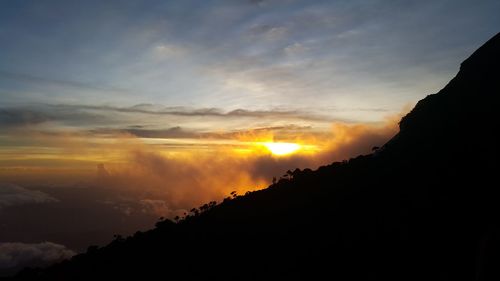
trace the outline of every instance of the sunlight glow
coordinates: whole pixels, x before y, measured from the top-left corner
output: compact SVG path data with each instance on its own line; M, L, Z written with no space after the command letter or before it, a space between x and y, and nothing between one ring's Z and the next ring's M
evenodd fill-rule
M295 152L301 148L302 147L298 144L294 143L289 143L271 142L267 142L262 144L273 154L278 156L291 154Z

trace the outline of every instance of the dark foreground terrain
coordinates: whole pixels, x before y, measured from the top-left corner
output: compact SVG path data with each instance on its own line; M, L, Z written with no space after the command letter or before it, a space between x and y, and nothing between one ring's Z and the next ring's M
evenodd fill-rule
M90 247L86 254L76 256L70 260L43 270L37 269L24 270L15 278L22 280L350 280L500 280L499 162L500 102L500 33L490 40L463 63L457 76L441 91L420 101L410 113L401 120L399 133L375 153L322 167L317 170L294 171L267 189L228 199L219 205L209 204L193 211L191 215L177 223L167 220L158 223L155 229L126 238L117 237L113 242L102 248Z

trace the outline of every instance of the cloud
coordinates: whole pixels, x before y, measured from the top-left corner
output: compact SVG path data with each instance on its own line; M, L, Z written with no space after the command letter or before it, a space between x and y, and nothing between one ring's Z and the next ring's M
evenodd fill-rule
M76 81L65 80L49 78L44 77L40 76L36 76L23 73L19 73L1 70L0 71L0 78L12 79L26 84L32 83L35 84L54 85L63 87L68 88L75 88L85 90L98 90L110 92L119 92L126 91L123 89L119 89L105 86L101 86L93 84Z
M0 126L10 127L13 126L19 126L34 125L43 123L51 120L52 118L44 112L37 111L28 109L14 108L0 108Z
M58 202L57 199L47 194L40 191L32 190L27 189L17 185L3 183L5 184L0 184L0 209L12 206L30 204L49 203Z
M288 128L263 128L254 132L250 131L225 136L240 140L247 144L233 147L227 145L217 146L207 150L200 148L172 154L163 152L156 147L144 146L129 147L126 159L120 165L106 164L106 173L98 172L100 176L95 186L111 188L121 192L126 191L139 201L144 212L154 213L159 216L172 217L192 208L213 200L221 200L235 189L240 195L248 191L264 188L270 184L273 177L278 178L290 169L316 168L323 165L361 155L371 153L372 146L380 146L396 134L399 116L387 120L383 125L332 123L330 132L295 134L288 141L317 146L317 150L307 150L286 156L274 156L260 142L273 137L274 131ZM139 211L137 207L131 211ZM99 170L105 169L102 165Z
M207 132L198 132L184 129L179 126L166 129L143 129L135 127L134 128L116 129L102 128L89 131L90 134L117 135L124 134L134 136L140 138L145 138L176 139L180 138L189 139L197 139L201 140L206 139L231 140L237 139L242 140L246 139L250 136L263 135L268 135L272 132L281 136L307 132L314 135L314 132L312 126L301 126L293 124L287 124L289 125L262 127L252 128L248 129Z
M184 48L181 48L181 47L170 44L159 44L161 45L157 45L154 49L154 51L158 56L159 58L164 59L171 58L175 58L183 55L188 51Z
M68 125L80 126L81 127L103 124L114 125L130 122L139 115L191 118L204 117L219 119L224 118L236 119L251 118L290 119L310 121L333 121L332 117L315 114L307 111L274 109L270 110L259 110L237 109L227 111L217 108L197 108L175 107L167 107L148 105L140 105L129 107L99 106L89 105L38 105L36 106L10 107L0 108L0 126L14 126L35 125L53 121L59 122ZM124 114L118 118L116 113Z
M142 199L139 201L142 207L142 212L144 213L148 213L155 214L159 216L167 217L171 217L180 216L188 210L184 209L180 209L172 210L170 206L173 205L163 200L153 199Z
M259 5L257 6L265 5L263 4L267 1L263 0L250 0L248 1L252 4Z
M155 3L146 11L133 5L126 5L117 10L106 5L60 4L57 8L62 18L70 24L58 28L58 23L42 15L53 15L52 5L40 6L18 4L18 18L7 17L10 9L0 9L6 15L0 18L7 28L0 36L6 42L0 60L0 69L21 73L0 73L0 79L7 80L0 88L2 101L47 102L97 102L127 104L162 100L174 104L192 104L197 107L220 106L224 108L244 107L248 105L267 106L270 100L242 93L238 88L222 93L227 78L235 79L252 71L244 83L262 83L264 91L271 90L272 104L283 106L294 105L296 96L307 103L343 103L370 105L375 103L395 108L408 101L415 100L434 90L454 72L459 60L495 32L499 20L494 12L499 5L498 1L490 0L481 5L465 2L455 5L436 5L431 1L417 1L407 4L382 1L310 1L217 1L194 5L190 1ZM173 58L185 48L190 51L189 55L183 56L173 65L170 60L151 59L151 52ZM221 74L222 78L206 75L205 69L223 68L243 59L246 63L240 63ZM289 65L291 80L277 72L275 76L262 81L263 76L284 65ZM476 31L470 23L472 17L484 28ZM85 11L96 16L91 22L78 11ZM72 40L63 40L65 34L80 34ZM308 52L293 52L301 49L296 42L308 48ZM283 51L286 47L296 56L286 56ZM459 30L473 31L456 35L457 25ZM31 46L38 46L39 52L32 52ZM121 88L128 89L128 93L121 93ZM450 20L442 21L444 13ZM437 22L440 30L432 28ZM281 40L262 40L268 37ZM119 88L116 94L111 86ZM131 14L135 15L130 25Z
M181 130L179 126L191 123L199 124L199 118L208 118L212 122L219 122L218 129L232 121L245 120L265 120L270 123L278 121L285 122L297 121L315 123L322 123L343 121L344 122L354 122L356 121L334 115L357 112L361 113L368 112L379 113L388 111L388 109L377 107L372 108L354 107L339 107L317 108L313 110L305 109L285 109L277 108L266 110L253 110L240 108L231 110L225 110L218 108L192 108L176 106L170 107L144 104L128 107L122 107L101 105L57 105L39 104L14 107L0 107L0 127L12 128L45 125L49 123L54 127L69 126L75 129L85 129L94 128L98 131L104 128L123 128L132 134L137 135L159 134L159 131L153 132L135 122L141 121L161 129L163 134L172 134L189 133ZM164 127L176 122L176 126Z
M370 153L373 146L381 146L397 132L398 115L382 123L356 124L344 122L322 123L324 127L317 127L317 123L300 122L292 123L281 121L267 127L267 118L257 118L264 126L243 129L248 125L245 119L244 126L238 123L235 130L208 131L187 129L179 126L156 129L146 126L128 124L129 128L116 128L94 129L87 135L55 135L37 139L37 145L53 148L55 152L48 165L53 165L53 170L47 169L47 164L31 176L29 170L16 172L18 174L24 173L26 179L42 179L46 181L55 181L63 175L78 175L79 171L86 170L78 176L70 178L74 181L88 181L90 169L98 167L94 175L95 181L89 185L101 189L111 189L117 197L115 201L120 203L120 210L127 214L142 211L168 217L212 200L220 200L236 189L240 193L265 187L271 182L272 178L281 176L289 169L302 168L315 168L335 161L339 161L362 154ZM270 141L289 142L301 144L304 148L295 154L284 156L273 155L262 143ZM150 111L162 110L150 105L138 105L133 110ZM50 159L50 149L48 154L43 155L44 159ZM103 134L102 139L93 139L88 136L96 137ZM36 166L36 162L30 160L29 165ZM35 160L39 151L35 149ZM208 126L213 130L214 126Z
M154 106L147 106L143 105L139 106L128 107L96 106L60 105L56 107L66 108L83 109L103 111L134 113L139 113L151 115L162 115L202 117L219 117L223 118L232 117L242 117L277 118L292 118L317 121L319 120L323 121L332 119L325 116L319 116L308 112L297 110L282 110L278 109L270 110L254 110L240 109L242 108L227 111L217 108L197 108L175 107L166 107L154 108Z
M362 154L367 154L371 152L372 147L377 146L381 146L384 144L398 132L398 122L400 119L400 114L393 117L388 117L386 122L381 126L372 126L364 124L354 124L336 123L332 124L332 138L328 145L328 148L318 157L323 161L328 161L328 159L335 159L335 161L339 161Z
M31 244L14 242L15 243L0 243L0 272L9 270L20 269L27 267L43 267L70 258L76 254L76 253L62 245L50 242L44 242L35 244Z
M306 48L303 44L296 42L292 44L291 44L284 48L284 52L288 55L297 55L307 50L307 46Z
M179 126L174 127L165 129L142 129L137 127L130 128L118 129L104 128L94 129L89 131L90 134L114 135L125 134L131 135L140 138L161 138L165 139L188 138L197 138L201 136L201 133L194 132L185 130Z
M23 128L30 126L43 125L50 122L57 122L64 125L81 126L85 126L89 124L100 125L98 124L112 122L113 118L112 116L107 116L98 112L93 112L73 107L55 106L39 104L40 105L30 105L14 107L0 107L0 127L4 127L14 129L18 127Z

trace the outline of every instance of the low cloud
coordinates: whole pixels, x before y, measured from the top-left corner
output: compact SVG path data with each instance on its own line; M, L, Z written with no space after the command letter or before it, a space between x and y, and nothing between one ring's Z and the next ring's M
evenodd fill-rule
M238 125L241 130L199 131L175 127L153 129L139 125L119 128L109 128L89 130L87 135L81 133L38 137L37 145L56 148L58 153L53 155L51 160L54 166L65 167L65 169L54 168L53 172L44 167L35 175L44 174L38 178L48 182L54 181L73 172L76 176L83 168L91 174L92 167L97 167L93 181L89 182L90 175L70 177L74 181L85 181L91 186L102 189L111 189L116 198L108 198L120 203L116 207L128 216L137 213L152 213L159 216L172 217L184 211L213 200L220 200L233 191L243 194L247 191L264 188L269 185L274 177L278 178L288 170L309 168L314 169L320 166L371 152L372 146L380 146L397 133L400 114L382 122L374 124L366 124L343 122L320 123L322 126L306 123L282 122L274 124L263 122L262 126L245 128ZM296 143L302 145L303 149L294 154L283 156L273 155L263 144L271 141ZM37 200L2 200L0 207L14 204L13 202L51 202L56 199L41 198ZM151 105L140 105L132 109L140 111L155 111ZM29 171L15 171L18 175L23 174L25 179L30 179ZM235 111L232 115L247 114L247 111ZM87 138L92 135L102 137L98 139ZM208 110L209 114L218 114Z
M102 188L113 188L134 197L141 205L141 211L169 217L181 214L185 210L190 208L215 199L219 200L228 195L231 190L238 190L241 194L248 190L252 190L264 187L268 181L258 177L253 178L247 169L251 164L251 159L240 158L235 155L228 154L225 156L215 157L211 154L200 153L188 156L169 156L147 149L139 149L130 152L127 164L117 165L109 164L106 168L108 174L98 178L96 185Z
M12 206L30 204L49 203L58 202L57 199L47 194L40 191L32 190L27 189L17 185L11 184L0 184L0 210L4 208Z
M279 178L289 169L316 168L323 165L361 155L371 153L372 146L381 146L397 133L397 118L389 119L386 124L377 126L339 123L332 124L331 132L317 135L305 134L289 141L316 145L321 148L317 151L298 153L286 156L274 156L263 146L247 147L251 152L238 152L235 148L222 146L206 151L200 149L173 154L163 153L154 147L144 146L129 147L128 159L119 165L108 164L99 167L97 186L117 189L132 194L140 203L143 212L154 213L159 216L172 217L192 208L213 200L220 200L225 197L232 191L236 191L240 194L253 190L264 188L270 184L273 177ZM242 133L236 138L247 141L263 135L272 136L273 130Z
M399 131L398 123L400 119L400 114L387 118L386 122L381 126L372 126L364 124L356 124L334 123L332 126L332 138L328 145L328 149L319 155L323 162L328 163L329 158L338 161L339 161L362 154L368 154L374 146L382 146Z
M25 267L44 267L61 261L70 258L76 254L76 253L62 245L50 242L46 242L34 244L20 243L17 242L13 243L0 243L0 272L8 272L12 273Z
M170 206L173 205L163 200L153 199L141 199L140 203L142 207L141 211L144 213L150 213L165 217L181 216L185 211L186 213L186 209L177 209L173 210Z

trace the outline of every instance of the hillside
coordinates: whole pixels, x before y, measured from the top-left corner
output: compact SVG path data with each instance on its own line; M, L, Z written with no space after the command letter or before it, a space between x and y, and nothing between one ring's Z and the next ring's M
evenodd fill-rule
M410 113L401 120L399 133L375 153L322 167L317 170L296 171L267 189L232 198L216 206L208 205L178 223L166 220L157 224L155 229L126 238L118 237L104 248L90 248L86 254L78 255L71 260L43 270L25 270L16 277L20 280L147 280L157 275L166 280L385 280L500 280L500 227L497 214L498 210L499 126L498 110L500 106L500 34L499 33L462 63L459 73L439 92L420 101Z

